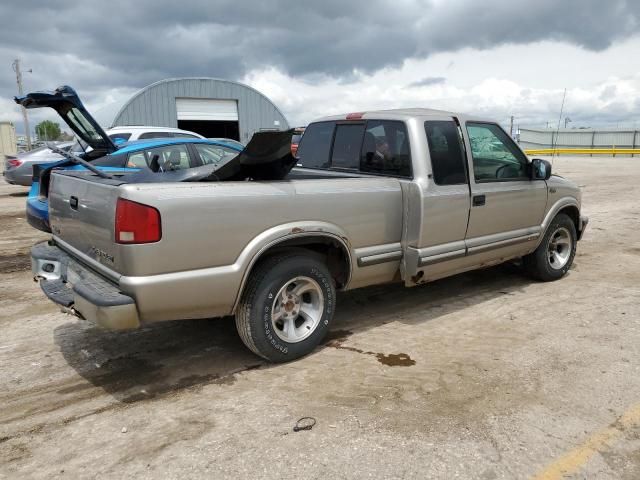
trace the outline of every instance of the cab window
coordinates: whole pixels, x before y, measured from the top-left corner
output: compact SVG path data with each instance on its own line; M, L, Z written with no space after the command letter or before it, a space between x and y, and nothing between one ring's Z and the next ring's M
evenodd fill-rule
M460 135L457 124L453 121L426 121L424 125L428 143L432 168L434 182L438 185L444 186L449 185L466 184L467 182L465 163Z
M409 151L409 140L405 124L399 121L369 120L366 124L360 159L360 171L364 172L400 176L411 176L411 161Z
M318 122L309 125L301 139L297 153L299 167L323 169L329 168L329 155L332 141L335 122Z
M359 167L360 147L361 149L363 135L365 128L364 124L338 124L336 130L331 159L331 167L342 169L357 170Z
M528 161L526 157L504 131L497 124L479 123L467 123L467 128L473 161L475 182L515 181L520 180L529 180L528 169Z

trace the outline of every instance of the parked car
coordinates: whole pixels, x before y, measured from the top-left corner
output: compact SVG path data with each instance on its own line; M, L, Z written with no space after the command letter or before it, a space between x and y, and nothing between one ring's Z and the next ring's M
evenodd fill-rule
M60 161L63 157L50 149L46 144L31 151L7 158L5 162L5 169L3 173L6 181L11 184L30 186L33 178L33 165L40 164L54 163ZM114 143L118 144L129 141L159 138L205 138L197 133L175 128L143 126L123 126L105 130L109 137ZM70 149L78 153L83 153L83 147L76 142L65 142L57 145L61 148Z
M255 148L263 155L248 155L246 150L213 175L168 178L148 184L138 183L133 172L107 178L90 171L52 170L41 192L49 197L52 239L32 247L32 269L45 294L69 312L110 329L133 328L158 321L235 315L239 335L251 351L275 363L295 359L312 351L329 331L336 307L336 291L399 281L410 287L451 275L520 258L532 277L545 281L558 280L568 272L589 219L582 215L580 189L567 179L551 175L551 165L543 159L529 159L502 128L491 120L427 109L403 109L326 117L309 125L300 144L297 161L290 153L290 139L276 131L284 141ZM110 144L107 135L75 130L98 150ZM41 97L38 105L57 107L56 99ZM494 142L502 143L504 149L482 148Z
M8 184L27 186L31 185L33 173L33 166L37 164L44 164L58 161L64 157L53 152L46 146L41 146L30 151L22 152L15 155L5 155L5 167L3 173L4 179ZM60 148L67 150L73 146L75 142L56 142L56 145Z
M297 152L300 140L301 140L303 133L304 135L305 128L303 127L299 127L294 130L294 133L292 137L291 144L291 149L293 157L297 156Z
M157 153L159 158L154 167L162 172L195 167L206 165L220 167L230 159L238 155L242 149L231 143L210 141L193 132L162 127L143 127L139 126L121 127L103 131L94 119L87 115L89 124L81 125L69 120L69 125L80 138L70 149L82 157L94 160L95 168L111 172L138 172L152 168L148 164ZM33 175L34 179L27 199L26 216L29 223L35 228L50 233L48 199L41 191L40 175L54 169L86 170L87 166L75 164L67 160L59 160L36 165ZM75 91L69 87L61 87L54 98L66 97L62 105L73 105L73 115L87 114ZM50 94L40 92L23 98L29 108L37 108L39 97L49 98ZM60 159L63 152L51 152ZM160 134L171 137L156 137ZM83 149L87 152L77 152Z
M119 126L106 130L106 132L111 140L115 142L121 142L139 140L147 140L157 138L198 138L203 139L204 137L197 133L176 128L164 127L140 126Z

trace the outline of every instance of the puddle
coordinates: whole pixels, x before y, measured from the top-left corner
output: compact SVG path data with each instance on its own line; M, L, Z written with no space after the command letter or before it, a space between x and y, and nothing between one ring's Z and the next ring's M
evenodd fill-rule
M416 364L415 360L411 359L409 355L402 353L397 354L387 354L389 355L381 354L377 354L376 357L379 362L385 365L390 366L411 366Z
M329 331L325 344L328 347L350 351L361 354L373 356L383 365L395 367L395 366L406 367L412 366L416 364L416 361L412 359L409 355L404 353L392 354L376 353L378 352L367 351L357 348L343 345L343 343L353 332L346 330Z

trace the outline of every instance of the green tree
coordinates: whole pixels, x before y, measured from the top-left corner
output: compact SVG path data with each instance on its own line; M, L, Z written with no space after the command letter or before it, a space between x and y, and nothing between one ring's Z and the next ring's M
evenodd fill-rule
M62 132L58 123L48 120L44 120L35 126L35 131L37 135L39 140L44 141L53 141L58 140L61 136Z

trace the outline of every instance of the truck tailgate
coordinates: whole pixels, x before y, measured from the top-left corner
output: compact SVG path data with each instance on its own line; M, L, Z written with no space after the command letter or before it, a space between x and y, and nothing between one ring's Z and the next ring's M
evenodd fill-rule
M54 236L86 255L115 271L120 271L116 253L117 245L114 240L115 209L119 193L118 182L103 181L85 171L85 174L54 173L49 191L49 211L51 228Z

